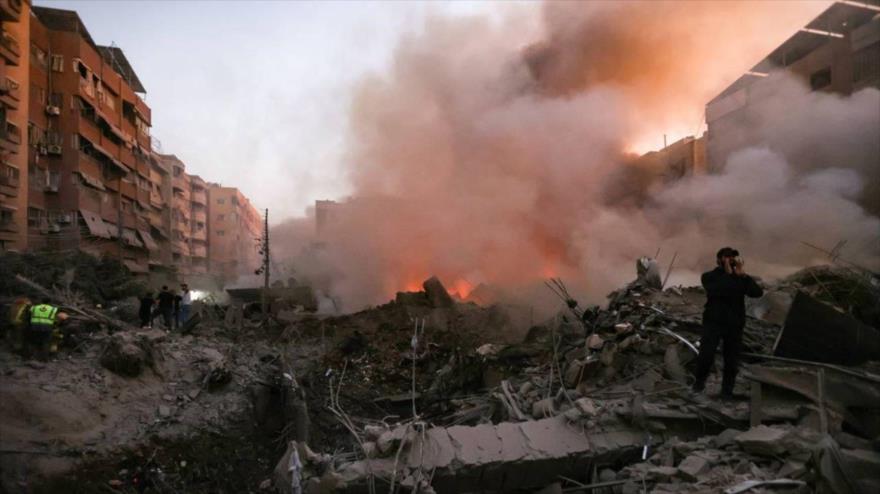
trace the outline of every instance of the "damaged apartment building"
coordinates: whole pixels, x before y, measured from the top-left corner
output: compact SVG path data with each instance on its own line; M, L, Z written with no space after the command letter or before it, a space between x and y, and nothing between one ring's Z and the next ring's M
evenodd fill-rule
M0 156L3 170L0 174L0 252L53 251L80 250L99 256L112 256L121 260L133 273L153 273L188 278L215 274L229 279L253 270L257 257L254 239L259 236L257 211L237 189L208 183L200 177L186 173L185 164L173 154L162 154L158 141L151 136L152 110L144 101L146 90L125 54L119 47L97 45L75 11L33 6L22 0L1 0L2 38L0 45ZM211 235L210 199L216 194L221 218L236 213L248 228L228 228L236 247L229 247L224 225ZM230 267L230 252L241 256L241 273ZM236 197L236 212L230 213L225 203ZM212 259L211 237L217 239L216 259Z
M689 136L639 158L638 164L650 169L661 170L662 180L670 181L694 174L720 172L732 151L759 144L764 137L756 125L761 115L761 108L766 99L776 94L785 81L793 79L800 81L812 91L825 91L847 96L867 87L880 88L880 0L864 0L859 2L843 1L835 2L808 24L796 32L739 78L706 104L705 113L706 132L700 137Z

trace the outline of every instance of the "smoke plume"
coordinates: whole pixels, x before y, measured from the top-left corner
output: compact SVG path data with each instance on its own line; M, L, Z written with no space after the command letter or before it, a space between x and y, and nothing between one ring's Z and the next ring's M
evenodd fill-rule
M673 282L693 282L695 273L712 267L716 249L729 244L741 249L754 273L771 277L819 259L799 241L825 245L847 238L855 259L877 268L880 221L863 210L863 185L876 183L879 151L870 138L880 133L877 111L880 92L868 89L848 98L809 92L797 82L783 80L749 130L758 146L731 154L723 173L691 177L670 185L650 180L628 185L643 201L629 201L616 182L632 160L629 150L648 135L661 135L668 129L695 129L705 103L816 13L797 3L687 2L552 2L543 5L543 36L524 40L513 22L495 26L479 19L430 19L422 32L402 39L389 74L368 78L358 87L351 113L350 179L356 192L320 237L321 248L302 251L302 242L279 240L302 234L297 222L282 226L275 235L300 274L338 295L349 309L385 301L434 274L463 297L480 282L523 294L548 276L561 276L597 303L607 291L634 277L633 260L662 248L666 260L679 252ZM617 184L623 194L606 193Z

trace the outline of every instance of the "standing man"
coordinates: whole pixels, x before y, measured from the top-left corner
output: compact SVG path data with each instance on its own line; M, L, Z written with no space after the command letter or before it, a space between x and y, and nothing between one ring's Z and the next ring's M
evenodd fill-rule
M174 295L169 291L167 286L163 286L157 298L157 306L153 316L153 320L156 315L161 315L164 323L166 331L170 331L172 329L174 304Z
M48 298L43 298L40 304L35 305L30 308L29 319L29 325L25 337L25 353L28 358L35 349L37 359L41 361L47 361L49 356L52 339L58 313L58 308L51 305Z
M178 327L182 327L186 323L190 316L192 303L192 294L186 283L181 284L180 306L179 315L177 323Z
M139 312L140 323L142 328L152 327L152 321L151 317L153 313L153 307L155 303L152 292L148 292L140 299Z
M763 295L763 289L744 270L744 264L737 250L730 247L724 247L718 251L716 258L717 268L703 274L701 278L702 284L706 291L707 299L703 315L703 331L695 375L696 379L693 390L698 393L704 390L707 377L714 360L714 356L719 342L723 342L723 352L724 364L721 394L721 398L732 398L741 347L743 330L745 323L745 296L756 298Z

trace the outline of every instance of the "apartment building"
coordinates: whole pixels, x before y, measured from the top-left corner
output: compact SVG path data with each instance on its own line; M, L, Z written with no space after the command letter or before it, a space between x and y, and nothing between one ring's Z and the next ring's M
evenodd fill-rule
M754 143L759 137L753 133L765 99L774 94L781 81L792 76L801 80L815 91L825 91L846 95L866 87L880 88L880 0L862 0L858 2L835 2L812 21L793 35L707 104L705 113L708 129L707 158L710 171L720 171L731 152Z
M173 154L159 155L160 159L169 171L171 186L171 192L170 199L167 205L170 211L170 226L171 266L175 267L178 273L185 276L192 274L191 238L191 224L192 218L191 195L191 178L186 172L185 164Z
M27 245L27 207L28 203L27 170L27 147L25 131L28 119L29 103L25 84L28 78L28 59L30 7L28 2L20 0L0 0L0 19L2 26L2 37L0 41L0 252L7 250L24 251Z
M259 245L263 224L262 216L245 196L236 188L210 184L208 188L208 246L209 272L227 280L235 280L238 276L253 274L260 264Z
M26 161L27 178L25 248L57 250L78 249L98 255L117 255L134 272L147 273L150 251L159 249L150 232L151 186L150 108L143 101L144 88L120 48L96 45L76 12L34 6L28 18L28 40L23 50L20 86L27 95L27 125L12 131L21 133L20 154Z
M202 275L208 273L208 185L202 178L193 174L190 178L190 200L191 220L190 229L191 233L190 238L191 272L196 275Z

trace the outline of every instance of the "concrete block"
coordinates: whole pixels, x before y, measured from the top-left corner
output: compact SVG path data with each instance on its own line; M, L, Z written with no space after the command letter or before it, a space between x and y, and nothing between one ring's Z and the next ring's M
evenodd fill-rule
M785 452L787 448L783 441L788 434L788 430L762 425L750 429L747 431L736 436L735 441L743 450L757 455L768 456L774 456Z
M687 480L693 482L697 481L700 476L709 470L709 462L705 459L699 456L691 455L682 460L678 466L678 470L682 477Z

